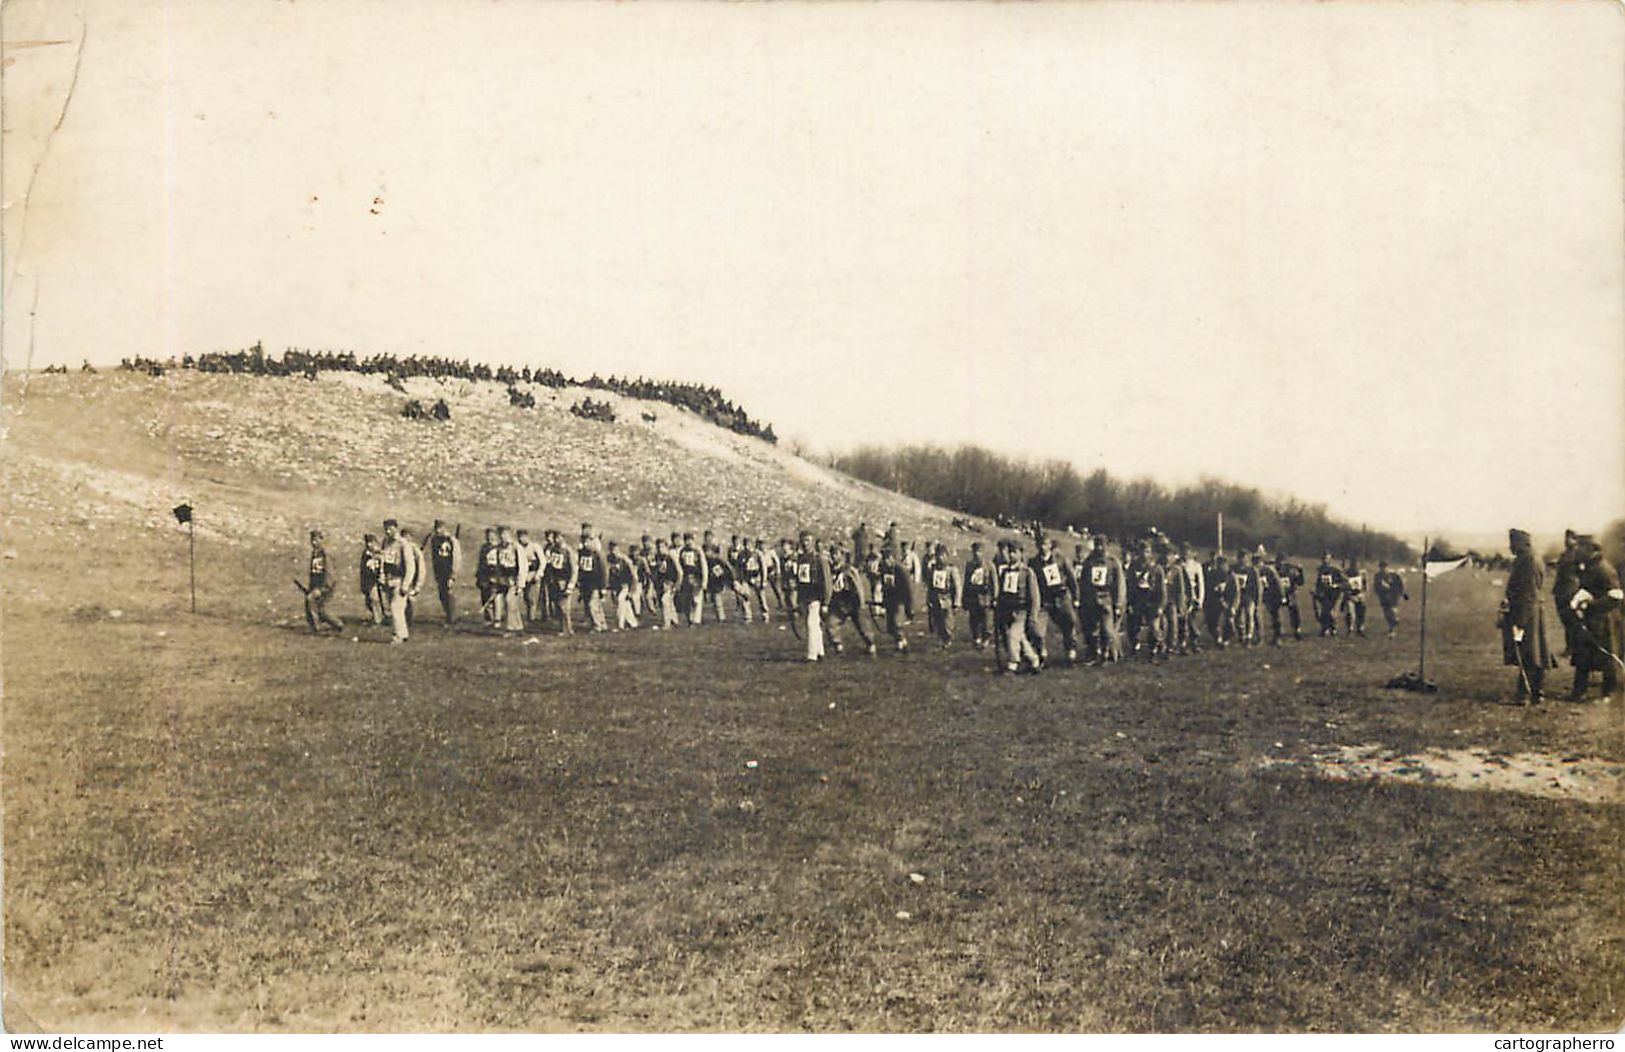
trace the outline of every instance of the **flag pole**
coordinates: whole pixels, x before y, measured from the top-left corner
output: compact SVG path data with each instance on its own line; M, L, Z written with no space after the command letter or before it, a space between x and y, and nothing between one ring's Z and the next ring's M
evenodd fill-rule
M1421 556L1422 580L1418 679L1425 683L1425 647L1428 579L1427 570L1427 564L1429 545L1429 540L1425 537Z
M1216 546L1218 551L1224 552L1224 535L1223 514L1222 510L1217 512L1216 539Z
M195 523L190 517L188 521L189 539L189 573L191 614L196 614L195 560Z

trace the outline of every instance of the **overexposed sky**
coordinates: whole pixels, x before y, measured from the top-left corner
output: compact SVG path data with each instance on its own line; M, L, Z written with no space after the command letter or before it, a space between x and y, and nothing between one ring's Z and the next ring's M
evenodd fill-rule
M783 432L831 449L869 441L967 442L1177 483L1208 473L1327 503L1340 515L1390 528L1596 527L1625 512L1624 15L1611 3L841 3L117 2L15 1L4 6L6 365L99 362L253 344L432 354L714 382ZM82 66L67 112L41 161L83 38Z

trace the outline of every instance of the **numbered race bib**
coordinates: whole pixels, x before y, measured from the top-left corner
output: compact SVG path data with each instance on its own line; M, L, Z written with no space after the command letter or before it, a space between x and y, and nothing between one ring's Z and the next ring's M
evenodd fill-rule
M1008 593L1019 591L1021 575L1019 571L1007 571L1003 576L1003 590Z
M970 572L970 582L975 585L981 586L986 581L985 569L982 567L977 567Z
M945 591L947 587L948 575L946 571L941 569L932 571L932 588L939 591Z
M797 579L800 584L810 584L812 567L810 563L798 563L797 568Z
M580 557L580 567L583 572L592 572L594 565L594 558L590 555Z
M1333 582L1333 578L1331 574L1323 573L1318 576L1318 581L1321 587L1327 589L1331 589Z
M690 568L697 566L697 554L692 551L684 551L681 557L683 565Z
M1044 566L1044 579L1047 585L1052 586L1059 586L1062 582L1062 577L1060 568L1058 564L1051 563Z
M1137 588L1144 590L1150 590L1150 581L1149 574L1145 572L1141 572L1136 575L1137 581Z
M1095 565L1090 567L1090 582L1092 587L1097 588L1105 588L1108 584L1108 566L1103 565Z
M1362 592L1365 586L1363 575L1354 575L1348 578L1348 585L1351 591L1356 592Z

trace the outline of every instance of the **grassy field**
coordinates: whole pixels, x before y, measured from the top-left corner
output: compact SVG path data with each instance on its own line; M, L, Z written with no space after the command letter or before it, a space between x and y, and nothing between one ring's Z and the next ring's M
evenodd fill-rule
M1322 640L1140 665L1008 679L970 649L845 657L807 668L787 631L734 624L668 633L502 639L423 623L404 648L370 625L342 638L309 638L291 584L300 538L205 544L200 614L186 614L185 535L87 511L74 488L52 489L38 464L10 467L3 578L4 959L8 1024L75 1030L1401 1030L1616 1029L1625 997L1625 805L1318 776L1310 757L1340 743L1625 759L1619 705L1501 706L1511 686L1491 623L1499 589L1490 575L1458 571L1432 589L1434 697L1383 690L1382 681L1415 662L1415 639ZM333 516L333 506L287 490L272 500L219 468L217 486L239 486L242 531L278 516ZM172 486L160 459L131 443L116 465ZM70 424L42 399L7 441ZM192 484L211 470L201 455L170 469ZM356 614L353 585L336 609Z

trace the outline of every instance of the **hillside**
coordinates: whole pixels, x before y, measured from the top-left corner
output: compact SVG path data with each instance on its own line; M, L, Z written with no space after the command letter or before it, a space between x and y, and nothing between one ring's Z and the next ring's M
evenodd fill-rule
M734 434L673 406L580 389L525 385L537 399L533 410L512 406L501 382L412 378L404 395L376 375L324 372L316 379L209 374L175 369L158 378L124 371L8 378L3 417L6 459L0 481L10 535L139 526L174 528L168 509L184 499L197 506L199 539L298 550L306 527L321 523L345 546L388 514L421 526L440 516L470 529L497 522L569 529L589 519L614 537L704 528L776 538L804 526L832 534L864 519L877 526L896 520L907 534L949 532L950 513L816 466L764 441ZM443 397L452 410L450 421L404 419L399 412L409 398L428 404ZM586 394L615 406L615 423L578 419L568 408Z

